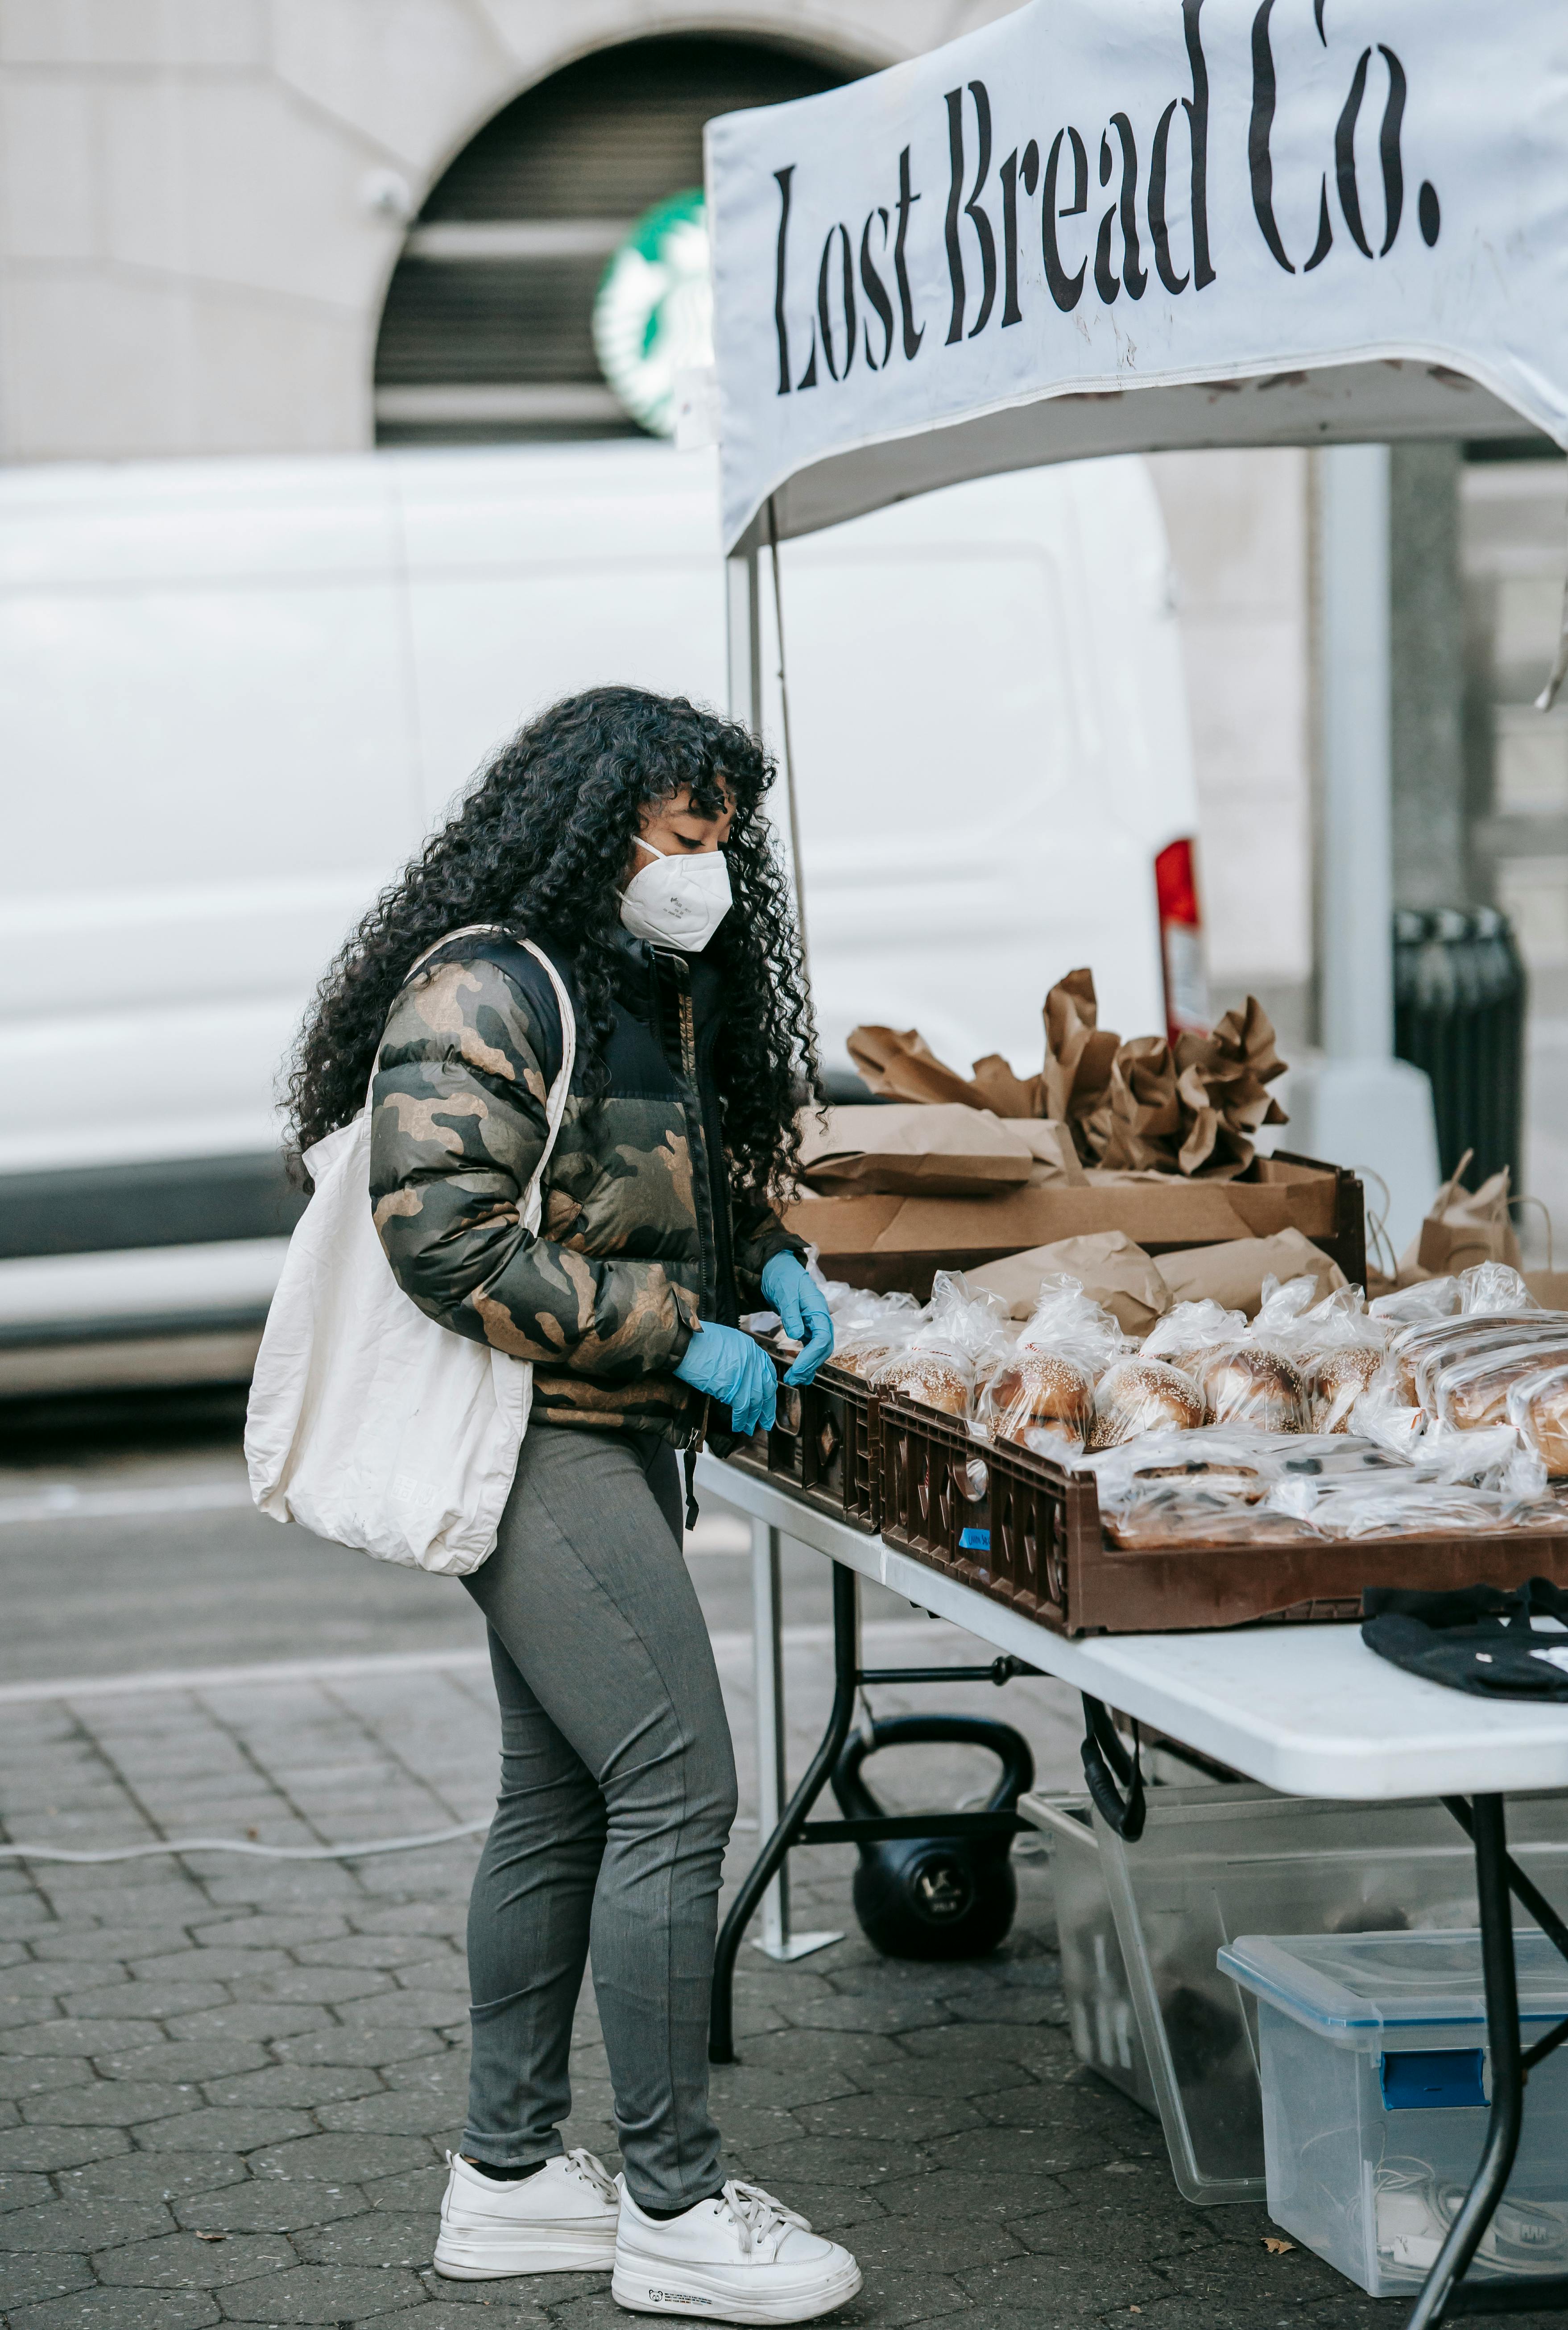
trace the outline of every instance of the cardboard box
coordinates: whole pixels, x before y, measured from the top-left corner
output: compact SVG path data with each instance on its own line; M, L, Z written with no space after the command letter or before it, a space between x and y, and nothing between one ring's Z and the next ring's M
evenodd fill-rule
M1361 1186L1354 1175L1317 1160L1278 1155L1255 1160L1245 1177L1222 1181L1160 1175L1136 1178L1092 1176L1085 1187L1028 1187L991 1196L946 1198L882 1195L802 1198L784 1215L788 1227L817 1246L826 1275L883 1292L904 1289L925 1300L937 1269L969 1269L1041 1245L1115 1229L1151 1254L1296 1229L1333 1255L1349 1280L1365 1283L1365 1231Z

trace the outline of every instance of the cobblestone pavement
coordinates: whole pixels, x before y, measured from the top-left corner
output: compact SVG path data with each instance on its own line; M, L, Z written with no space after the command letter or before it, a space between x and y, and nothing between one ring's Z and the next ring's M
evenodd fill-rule
M473 2322L585 2330L619 2319L603 2276L446 2286L430 2269L444 2150L459 2129L467 2065L463 1911L475 1843L340 1863L269 1862L203 1852L93 1869L0 1861L0 2305L10 2330L200 2330L208 2324L357 2325L414 2313L423 2330L465 2330ZM844 2329L962 2316L978 2330L1145 2316L1162 2330L1308 2321L1329 2330L1372 2323L1379 2310L1299 2249L1271 2254L1261 2209L1193 2210L1175 2195L1157 2126L1074 2064L1064 2031L1045 1861L1025 1858L1015 1933L997 1958L946 1970L879 1960L861 1939L848 1904L849 1853L820 1851L796 1857L796 1923L848 1928L837 1946L787 1968L745 1950L737 1994L741 2062L713 2076L732 2171L761 2182L857 2250L867 2279ZM87 1682L62 1699L0 1698L4 1812L10 1836L88 1847L204 1833L298 1845L422 1832L484 1815L493 1783L495 1719L487 1676L470 1649L439 1666L343 1662L339 1672L127 1691ZM1006 1714L1030 1732L1047 1784L1071 1785L1074 1710L1054 1685L1021 1682L998 1694L953 1686L940 1703ZM576 2032L574 2142L616 2160L606 2069L590 1995ZM796 1628L786 1661L798 1756L826 1711L824 1630ZM973 1659L972 1642L906 1613L869 1644L900 1661ZM988 1768L980 1757L904 1769L890 1801L954 1800ZM751 1757L744 1638L717 1637L743 1768ZM732 1867L755 1849L751 1827L738 1835Z

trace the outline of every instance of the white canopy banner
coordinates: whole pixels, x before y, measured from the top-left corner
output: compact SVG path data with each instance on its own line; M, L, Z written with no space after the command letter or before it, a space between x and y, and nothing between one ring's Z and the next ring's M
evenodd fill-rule
M769 497L781 537L959 478L1072 456L1160 446L1522 433L1518 416L1568 446L1568 0L1039 0L950 46L823 95L710 123L707 156L726 545L765 534Z

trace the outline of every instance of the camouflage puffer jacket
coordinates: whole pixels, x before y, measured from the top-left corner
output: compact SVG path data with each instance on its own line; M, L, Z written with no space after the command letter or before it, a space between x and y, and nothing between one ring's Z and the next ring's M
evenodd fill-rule
M804 1251L765 1206L732 1207L711 1060L722 1021L722 976L702 956L661 955L628 936L619 960L607 1095L596 1109L581 1095L577 1072L545 1181L542 1235L522 1228L520 1204L546 1141L546 1097L561 1068L561 1015L546 973L523 947L501 938L461 938L439 952L395 1000L383 1032L373 1088L371 1189L375 1225L398 1283L429 1316L452 1330L534 1363L534 1413L543 1422L601 1428L655 1428L682 1445L703 1429L704 1401L672 1375L699 1316L728 1324L760 1302L760 1271L779 1250ZM571 961L555 946L551 954L575 1001Z

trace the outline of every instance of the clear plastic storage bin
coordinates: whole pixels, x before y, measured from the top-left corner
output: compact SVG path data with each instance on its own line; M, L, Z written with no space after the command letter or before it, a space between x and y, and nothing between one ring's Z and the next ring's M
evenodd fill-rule
M1242 1937L1218 1954L1219 1967L1258 2001L1268 2209L1278 2224L1374 2297L1408 2291L1422 2283L1478 2167L1488 2120L1490 2074L1478 1932ZM1495 2279L1568 2274L1568 2049L1546 2056L1527 2079L1520 2147L1506 2193L1470 2271ZM1521 2022L1526 2047L1568 2013L1568 1965L1538 1931L1516 1934Z
M1063 1986L1075 2050L1080 2059L1161 2118L1179 2191L1198 2204L1265 2200L1265 2155L1255 2016L1249 2001L1216 1966L1216 1951L1240 1935L1471 1928L1478 1921L1471 1846L1458 1824L1437 1801L1363 1804L1283 1797L1254 1783L1152 1787L1143 1837L1124 1846L1080 1798L1025 1796L1019 1811L1051 1835ZM1568 1795L1511 1798L1508 1808L1509 1848L1554 1908L1568 1910Z

